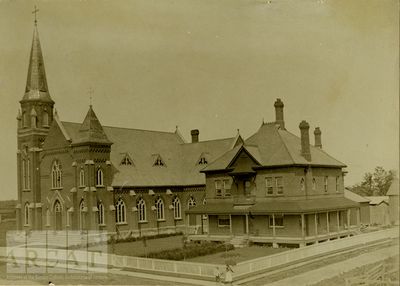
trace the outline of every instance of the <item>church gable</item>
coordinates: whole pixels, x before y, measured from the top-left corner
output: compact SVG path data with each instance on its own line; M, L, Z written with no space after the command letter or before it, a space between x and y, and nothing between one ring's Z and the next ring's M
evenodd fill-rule
M56 145L58 148L67 147L70 145L70 139L67 134L62 125L62 123L57 120L54 120L49 130L49 132L44 142L43 146L43 150L50 149L54 149Z

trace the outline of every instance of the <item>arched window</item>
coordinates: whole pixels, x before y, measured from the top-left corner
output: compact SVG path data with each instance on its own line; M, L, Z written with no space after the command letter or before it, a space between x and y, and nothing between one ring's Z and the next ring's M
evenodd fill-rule
M305 190L305 179L303 178L301 178L300 185L300 190L303 191Z
M61 212L61 205L59 201L57 200L54 205L54 212L57 213Z
M99 186L103 186L103 173L102 169L99 168L97 171L96 176L96 185Z
M62 230L62 216L61 211L62 209L61 204L57 199L54 204L54 209L55 225L55 230Z
M48 127L49 125L49 117L47 112L45 110L43 113L43 125L44 127Z
M141 222L146 222L146 204L143 198L140 198L137 203L138 217L138 221Z
M22 115L21 120L22 118L22 126L23 128L27 127L27 125L26 112L23 112Z
M36 128L37 126L37 116L33 115L31 115L31 128Z
M61 165L58 161L54 161L52 168L52 188L61 188L62 186L62 172Z
M31 160L27 159L26 166L26 176L25 189L30 189L31 176L30 169L30 161Z
M177 219L181 219L181 206L180 201L178 197L175 197L172 202L174 213L174 218Z
M195 198L191 196L188 201L188 207L189 209L195 206L196 206L196 202Z
M159 197L155 202L156 211L157 219L158 220L164 220L164 203L161 197Z
M79 185L81 186L85 186L85 172L83 168L83 166L80 170L79 177Z
M312 180L312 190L316 190L316 180L314 177Z
M30 223L29 203L27 202L26 201L24 208L24 225L29 225Z
M126 221L126 209L124 201L123 202L122 198L119 198L116 205L116 223L125 223Z
M85 205L84 200L81 200L79 207L79 227L81 230L85 229L86 225L85 218L86 220L86 209Z
M98 222L100 225L104 225L105 224L104 215L104 205L101 203L99 203L98 206Z
M49 208L47 208L46 213L46 226L50 226L51 222L51 213Z
M22 163L21 169L22 173L22 183L23 189L26 189L26 183L27 177L26 170L27 172L26 167L26 162L23 158Z

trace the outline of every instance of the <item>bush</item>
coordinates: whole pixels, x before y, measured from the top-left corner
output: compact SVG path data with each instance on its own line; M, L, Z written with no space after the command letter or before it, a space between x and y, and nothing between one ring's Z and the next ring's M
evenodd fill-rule
M148 258L164 259L171 260L181 260L201 256L227 251L234 249L234 246L230 244L226 244L214 242L204 242L198 243L194 242L190 242L185 244L183 248L178 248L156 252L152 252L147 255Z
M178 232L174 233L166 233L151 235L144 236L140 237L130 236L123 238L115 238L114 234L109 240L108 243L114 243L131 242L140 241L144 240L144 238L147 240L169 237L174 236L179 236L184 234L181 232Z

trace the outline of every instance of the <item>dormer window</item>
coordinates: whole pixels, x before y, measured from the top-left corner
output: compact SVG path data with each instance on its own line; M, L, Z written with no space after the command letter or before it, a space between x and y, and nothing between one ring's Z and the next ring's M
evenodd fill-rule
M208 164L208 160L206 154L207 153L202 153L200 156L200 157L197 162L197 165L204 165Z
M124 165L128 166L133 165L133 161L132 160L128 154L129 153L125 153L122 160L121 159L120 165Z
M165 164L160 155L156 155L156 158L154 162L153 166L165 166Z

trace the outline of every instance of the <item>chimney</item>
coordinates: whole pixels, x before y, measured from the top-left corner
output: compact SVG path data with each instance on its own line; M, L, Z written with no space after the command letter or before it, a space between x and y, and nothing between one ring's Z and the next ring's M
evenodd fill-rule
M311 161L310 145L309 134L309 124L305 121L303 120L299 125L300 130L301 134L301 154L307 161Z
M314 131L315 142L314 146L322 149L321 132L320 128L318 127L316 127Z
M277 98L274 104L275 109L276 121L275 119L276 124L280 125L281 129L285 129L284 116L283 110L284 106L284 105L280 98Z
M192 143L196 143L199 142L199 130L197 129L193 129L195 130L191 130Z

